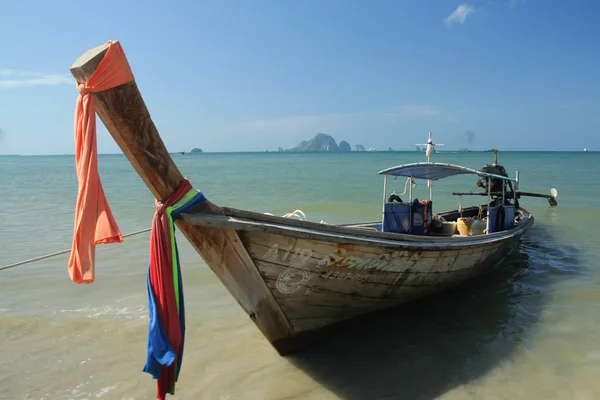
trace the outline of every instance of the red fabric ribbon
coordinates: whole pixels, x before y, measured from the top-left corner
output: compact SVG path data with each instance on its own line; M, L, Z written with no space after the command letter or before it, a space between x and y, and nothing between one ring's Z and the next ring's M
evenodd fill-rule
M163 203L156 201L156 210L152 222L150 248L150 281L157 304L157 312L165 328L166 334L174 351L179 355L182 342L182 336L173 277L173 259L174 255L171 248L169 220L165 212L166 208L173 205L192 189L192 185L184 178L177 190ZM175 367L178 361L177 357L171 365L162 369L157 385L159 399L163 400L175 385Z
M425 200L422 200L421 203L424 207L424 233L428 233L429 231L429 218L428 209L429 201Z

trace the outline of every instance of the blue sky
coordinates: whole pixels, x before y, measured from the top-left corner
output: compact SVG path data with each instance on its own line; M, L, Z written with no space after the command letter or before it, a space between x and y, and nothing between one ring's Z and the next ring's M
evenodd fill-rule
M505 150L563 150L600 149L600 8L600 2L593 0L485 0L464 2L445 0L342 1L334 0L275 1L135 1L72 2L60 1L5 2L0 10L0 142L0 154L73 154L73 116L77 92L68 68L83 51L114 39L122 43L147 106L170 152L200 147L207 151L258 151L290 147L323 131L338 139L378 149L413 149L413 143L422 143L432 130L434 139L450 148L469 147L476 149L495 147ZM99 152L112 153L120 151L99 120ZM465 131L475 132L469 145Z

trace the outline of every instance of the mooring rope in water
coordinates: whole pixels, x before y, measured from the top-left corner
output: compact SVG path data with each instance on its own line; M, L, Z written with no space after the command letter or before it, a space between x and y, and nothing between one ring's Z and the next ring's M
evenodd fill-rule
M0 271L16 267L22 265L41 260L68 253L72 250L70 249L57 252L48 254L41 256L7 265L0 267ZM147 228L142 230L136 231L123 235L123 238L132 236L147 232L151 230L151 228Z
M70 248L65 250L48 254L34 258L10 264L0 267L0 271L16 267L22 265L41 260L49 258L68 253L72 250ZM300 210L295 210L294 212L286 214L282 217L290 218L294 216L301 220L307 221L306 215ZM151 228L147 228L145 229L133 232L123 235L123 238L132 236L150 231L151 231ZM322 220L319 222L326 225L328 223ZM272 215L274 214L268 213L264 213L267 215Z

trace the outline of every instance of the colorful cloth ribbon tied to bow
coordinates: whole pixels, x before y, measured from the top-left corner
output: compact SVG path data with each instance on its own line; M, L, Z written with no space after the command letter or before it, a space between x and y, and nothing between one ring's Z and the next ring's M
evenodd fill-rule
M182 360L185 334L185 318L183 288L180 265L176 242L174 221L179 215L192 209L207 200L203 194L192 187L190 183L184 179L178 189L163 203L157 202L156 210L153 220L151 234L149 271L147 277L147 284L149 312L148 346L147 359L143 371L152 375L157 380L157 399L165 400L167 392L173 396L178 378Z
M92 283L95 279L95 245L103 243L120 243L123 239L104 194L98 171L95 110L93 93L102 92L135 80L119 41L109 41L107 50L94 73L84 82L78 82L77 87L79 94L76 105L75 122L76 168L79 183L75 215L73 242L68 268L71 279L76 283ZM191 184L184 179L176 191L163 203L157 202L153 220L150 247L150 258L147 285L149 304L149 320L147 361L143 371L151 374L158 382L157 398L164 400L167 393L174 394L182 360L185 331L185 318L182 280L175 236L174 220L182 213L189 211L206 200L202 193L192 188Z
M78 184L77 202L75 207L74 230L72 248L68 264L68 270L72 281L78 284L92 284L95 279L95 246L99 244L120 243L123 238L109 206L102 186L98 170L97 142L96 131L96 118L93 93L100 92L131 82L134 78L122 47L118 41L109 41L107 50L96 70L85 83L77 83L79 94L76 104L74 125L75 149L75 156Z

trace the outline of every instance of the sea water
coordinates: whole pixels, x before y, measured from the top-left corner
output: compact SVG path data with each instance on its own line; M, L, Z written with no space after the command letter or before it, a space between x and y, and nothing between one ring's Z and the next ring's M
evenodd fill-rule
M183 273L187 322L185 354L175 399L600 399L600 260L600 182L597 177L598 153L524 152L500 152L499 159L512 177L519 169L522 191L549 193L551 188L559 189L558 207L551 208L545 199L521 198L521 205L535 215L535 225L524 237L518 251L496 270L454 291L363 321L298 356L280 357L180 233L178 239ZM98 246L96 283L78 286L68 279L68 253L0 272L0 399L155 399L156 383L142 369L147 355L147 283L149 233L126 238L124 243ZM300 208L311 221L338 223L381 220L383 180L378 171L391 166L424 160L424 153L414 151L330 154L286 153L203 153L172 156L185 176L215 204L282 215ZM73 156L0 156L0 266L71 248L77 184ZM123 234L149 227L154 210L154 198L123 155L100 155L100 172L107 198ZM478 190L475 176L460 176L433 183L434 212L458 208L458 200L450 192ZM492 152L455 153L445 152L433 155L434 160L479 168L493 161ZM422 200L430 195L426 182L418 181L413 196ZM388 180L388 192L404 193L404 179ZM486 198L463 197L464 207Z

